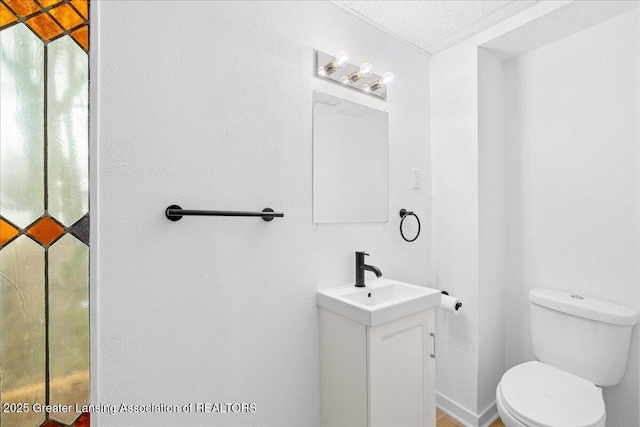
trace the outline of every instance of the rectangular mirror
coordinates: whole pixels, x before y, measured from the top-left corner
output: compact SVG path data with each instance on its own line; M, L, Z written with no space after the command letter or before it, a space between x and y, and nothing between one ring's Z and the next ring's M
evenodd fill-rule
M314 90L313 101L313 223L388 222L388 113L320 92Z

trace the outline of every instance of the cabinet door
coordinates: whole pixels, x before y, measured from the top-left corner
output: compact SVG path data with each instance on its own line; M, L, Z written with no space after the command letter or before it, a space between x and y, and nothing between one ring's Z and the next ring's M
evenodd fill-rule
M320 389L321 413L321 425L328 427L365 427L367 423L367 379L366 352L367 326L320 307L319 311L320 321Z
M433 339L430 334L433 330L433 310L421 312L384 324L368 328L369 350L368 354L369 376L369 425L374 427L435 426L435 380L433 376L436 361L431 357L434 347Z

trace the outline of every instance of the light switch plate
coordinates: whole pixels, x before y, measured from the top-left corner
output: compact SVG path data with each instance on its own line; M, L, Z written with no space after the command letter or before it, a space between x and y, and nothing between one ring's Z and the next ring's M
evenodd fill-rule
M414 168L413 168L411 172L412 185L412 189L421 189L422 187L422 174L420 169Z

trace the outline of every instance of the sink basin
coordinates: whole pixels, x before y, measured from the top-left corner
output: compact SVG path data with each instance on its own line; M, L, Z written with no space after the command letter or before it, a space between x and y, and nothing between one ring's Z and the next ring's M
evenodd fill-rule
M440 303L441 291L435 289L418 286L389 279L382 278L368 282L364 288L357 288L352 284L317 291L317 305L368 326L374 326L397 319L401 317L434 307Z

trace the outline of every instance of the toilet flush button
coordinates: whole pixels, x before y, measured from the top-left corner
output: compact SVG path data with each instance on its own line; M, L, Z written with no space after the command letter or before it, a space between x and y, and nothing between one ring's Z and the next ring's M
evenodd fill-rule
M584 297L580 295L574 294L575 295L570 295L570 297L575 299L582 300L584 299Z

